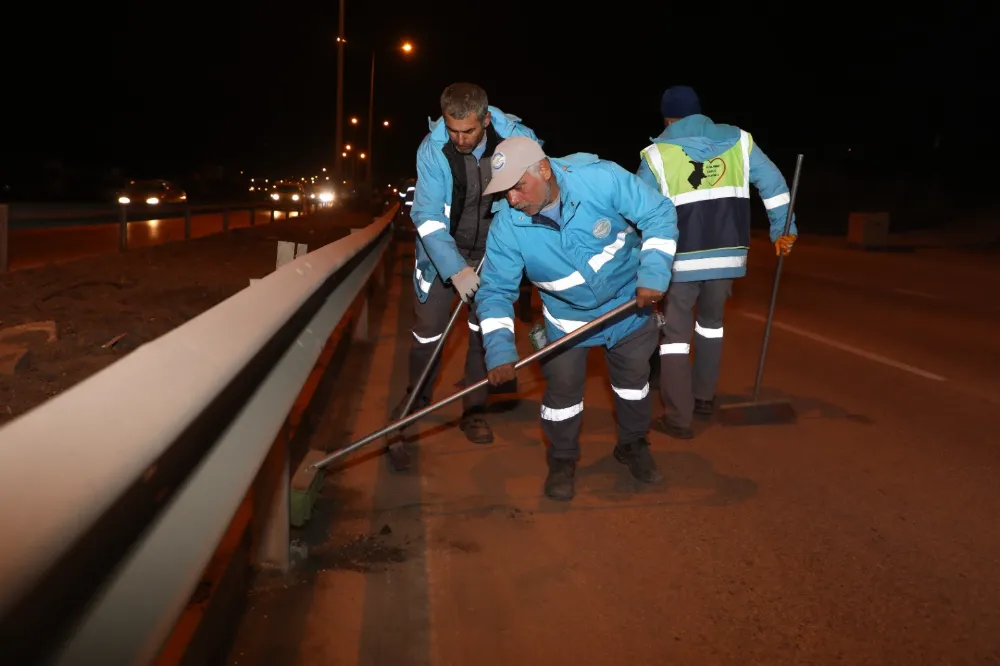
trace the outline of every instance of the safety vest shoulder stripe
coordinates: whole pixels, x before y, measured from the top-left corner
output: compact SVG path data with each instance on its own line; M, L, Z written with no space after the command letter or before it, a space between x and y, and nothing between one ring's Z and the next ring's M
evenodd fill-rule
M661 192L664 196L670 198L670 193L663 162L662 156L656 144L653 144L642 151L652 172L660 186Z

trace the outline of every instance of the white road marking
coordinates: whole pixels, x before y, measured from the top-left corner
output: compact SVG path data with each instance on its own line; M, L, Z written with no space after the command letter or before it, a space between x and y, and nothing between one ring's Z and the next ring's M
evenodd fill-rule
M947 381L945 377L938 375L884 356L848 345L815 333L776 321L771 326L855 355L865 359L902 370L930 380L941 381ZM743 316L761 322L766 322L766 317L755 313L740 311Z

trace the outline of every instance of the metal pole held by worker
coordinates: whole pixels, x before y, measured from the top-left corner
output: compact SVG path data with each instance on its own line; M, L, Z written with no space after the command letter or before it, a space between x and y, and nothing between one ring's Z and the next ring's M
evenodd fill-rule
M369 443L378 439L390 432L405 426L459 399L464 396L489 384L488 378L467 387L452 395L396 421L313 464L312 468L322 468ZM515 369L519 369L537 360L576 339L590 332L635 307L636 301L634 298L531 354L515 363Z
M718 412L719 419L722 424L728 426L789 424L795 422L797 418L794 408L788 400L759 401L759 397L767 351L777 298L778 288L785 256L783 252L779 252L768 311L765 323L762 345L751 401L720 406ZM787 236L790 231L793 214L800 178L803 155L799 154L796 161L783 235Z
M765 326L761 352L753 392L753 401L757 402L762 381L765 360L774 314L778 290L785 254L785 252L779 253ZM796 199L802 163L804 155L798 154L796 162L786 220L782 236L787 236L790 231L793 215L794 204Z
M412 387L400 416L402 418L409 414L417 396L427 379L435 362L442 351L449 334L462 309L464 302L460 299L458 304L454 310L445 329L437 343L428 362L425 366L415 385ZM480 274L485 261L485 255L480 261L476 269L476 273ZM470 302L469 307L474 307L474 304Z

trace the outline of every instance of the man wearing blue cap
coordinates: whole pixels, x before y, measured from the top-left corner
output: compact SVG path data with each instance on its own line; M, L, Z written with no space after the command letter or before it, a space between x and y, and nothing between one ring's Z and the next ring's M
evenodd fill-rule
M762 198L770 221L770 239L779 254L789 254L798 232L793 219L789 235L782 235L790 198L788 185L779 170L755 143L749 133L735 126L716 124L701 112L701 103L693 88L675 85L664 92L660 103L666 129L643 151L637 175L672 201L677 211L679 236L671 283L664 302L665 323L661 329L663 339L660 348L660 387L667 411L664 422L667 433L682 440L692 438L692 416L712 417L721 356L725 302L731 294L733 278L745 276L750 237L750 184L754 185ZM692 335L695 341L696 353L693 372L689 360Z

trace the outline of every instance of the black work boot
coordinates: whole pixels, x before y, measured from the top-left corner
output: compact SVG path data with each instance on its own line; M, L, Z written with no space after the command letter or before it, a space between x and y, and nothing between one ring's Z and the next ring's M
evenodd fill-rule
M407 448L404 441L397 441L390 445L387 449L390 464L395 472L403 472L409 470L413 464L413 459L412 455Z
M387 450L392 468L398 472L406 471L412 467L413 458L404 441L406 426L387 435L389 437L399 434L400 439L389 446ZM390 414L390 422L396 422L403 417L402 413L410 394L409 390ZM417 396L408 413L410 414L429 405L429 400L422 396Z
M547 458L549 470L544 486L545 495L555 501L569 501L574 497L575 493L574 481L576 465L576 461Z
M471 442L478 444L486 444L494 442L494 435L489 425L483 415L485 411L482 407L468 409L463 413L460 424L460 428L464 433L467 439Z
M693 411L696 416L704 420L710 420L714 415L714 399L704 400L695 398Z
M662 429L664 433L676 439L692 439L694 436L693 430L689 427L680 426L670 421L666 416L661 419Z
M633 477L641 482L651 484L660 484L663 480L663 476L657 469L649 449L650 443L644 438L637 441L628 443L620 443L615 447L613 455L620 463L627 465Z

